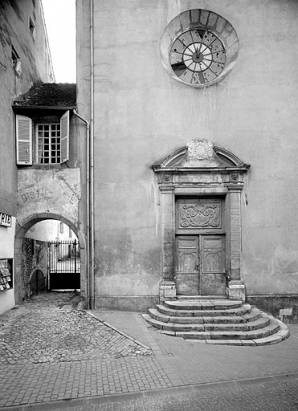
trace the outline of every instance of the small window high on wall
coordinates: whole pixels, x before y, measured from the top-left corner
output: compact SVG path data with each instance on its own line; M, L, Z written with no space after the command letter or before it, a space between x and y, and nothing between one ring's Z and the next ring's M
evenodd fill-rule
M60 123L56 123L52 124L39 124L36 126L37 132L37 159L39 164L59 164L61 159L60 129Z
M20 115L16 115L16 132L17 164L20 165L45 164L60 164L69 160L69 110L62 115L59 123L39 123L34 126L32 119L26 116Z

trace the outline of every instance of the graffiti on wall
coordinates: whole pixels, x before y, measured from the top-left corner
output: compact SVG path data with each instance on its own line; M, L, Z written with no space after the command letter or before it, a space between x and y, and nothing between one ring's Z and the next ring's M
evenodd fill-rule
M20 197L22 201L23 204L27 203L29 201L33 201L33 202L37 201L42 198L48 197L48 199L51 195L51 192L46 189L43 189L32 187L31 188L22 190L20 193Z
M52 213L64 216L76 225L78 221L79 202L81 197L80 180L80 173L79 169L49 170L31 169L26 170L19 170L18 175L18 221L37 213Z

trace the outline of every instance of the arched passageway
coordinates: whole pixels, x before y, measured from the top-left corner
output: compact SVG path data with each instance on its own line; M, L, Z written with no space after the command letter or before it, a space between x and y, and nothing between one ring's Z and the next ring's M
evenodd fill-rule
M15 254L15 285L16 301L20 302L37 291L42 282L45 277L45 289L73 289L80 290L82 296L86 298L86 292L85 288L86 280L86 255L85 240L81 233L70 221L63 217L52 213L45 214L36 214L28 217L22 221L18 221L16 229ZM43 273L35 279L37 271ZM57 233L53 238L53 233ZM72 274L75 269L75 275Z

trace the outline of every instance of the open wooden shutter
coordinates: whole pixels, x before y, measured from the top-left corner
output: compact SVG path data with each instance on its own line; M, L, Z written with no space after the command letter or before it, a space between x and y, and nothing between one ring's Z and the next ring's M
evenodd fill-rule
M32 121L29 117L18 115L16 115L16 140L17 162L18 165L32 165Z
M66 111L60 119L60 134L61 154L61 163L65 162L69 160L69 111Z

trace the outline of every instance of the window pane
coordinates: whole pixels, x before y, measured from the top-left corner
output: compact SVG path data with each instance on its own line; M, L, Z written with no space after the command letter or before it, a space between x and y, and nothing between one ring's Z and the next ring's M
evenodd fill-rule
M59 122L54 124L40 124L37 126L38 134L38 162L42 164L44 163L51 164L56 164L60 162L60 126Z

